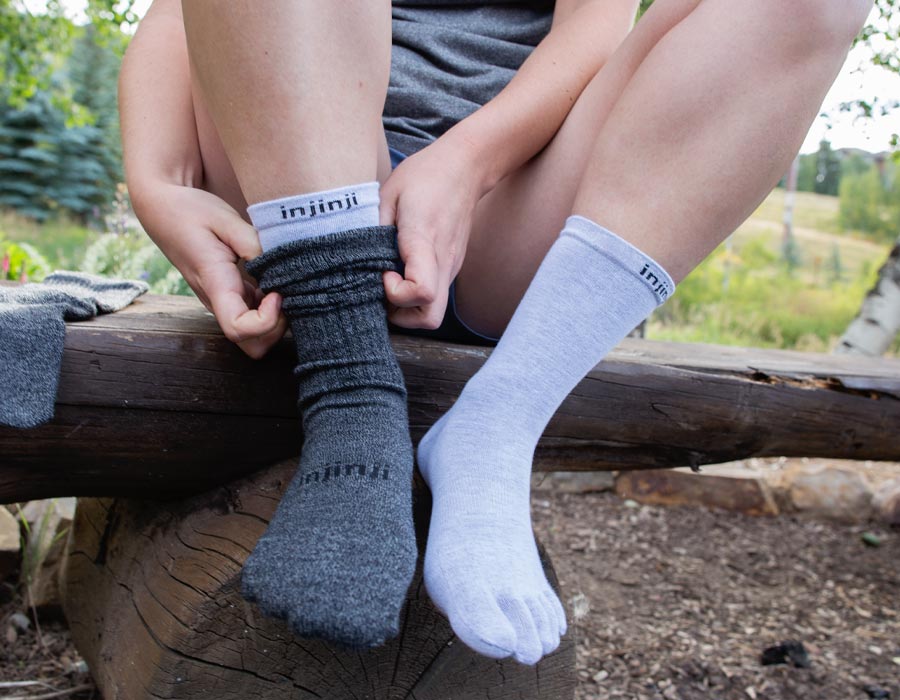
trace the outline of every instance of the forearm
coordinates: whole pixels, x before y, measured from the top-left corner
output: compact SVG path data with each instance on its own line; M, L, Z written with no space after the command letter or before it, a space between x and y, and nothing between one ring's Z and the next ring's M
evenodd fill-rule
M580 94L625 38L636 14L637 0L583 2L562 20L556 19L550 32L532 53L509 84L490 102L447 132L446 137L457 142L478 166L481 190L487 192L500 180L539 152L551 139L563 122Z
M190 72L179 0L156 0L143 20L125 55L119 79L119 104L125 172L133 202L138 210L142 199L155 184L161 183L197 187L202 184L203 172L192 101Z

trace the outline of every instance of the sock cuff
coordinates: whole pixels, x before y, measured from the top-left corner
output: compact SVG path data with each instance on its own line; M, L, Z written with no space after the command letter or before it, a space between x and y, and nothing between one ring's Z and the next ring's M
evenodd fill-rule
M129 305L138 297L149 291L149 285L141 280L112 278L81 272L58 270L46 276L43 280L43 284L80 298L87 298L97 305L97 313L112 313Z
M300 220L312 220L318 217L334 216L351 210L380 205L380 184L376 181L354 184L323 191L296 195L257 203L249 206L247 211L253 225L259 232L284 223Z
M589 219L575 214L567 218L561 236L569 236L577 239L632 273L643 282L656 299L657 305L664 303L674 292L676 285L664 268L652 258L635 246L619 236Z
M311 296L335 283L333 276L338 275L349 280L366 272L375 273L379 281L383 271L390 270L401 272L403 268L397 245L397 229L392 226L376 226L349 230L311 238L297 239L274 248L247 262L246 271L257 279L263 292L278 291L286 297L297 295Z

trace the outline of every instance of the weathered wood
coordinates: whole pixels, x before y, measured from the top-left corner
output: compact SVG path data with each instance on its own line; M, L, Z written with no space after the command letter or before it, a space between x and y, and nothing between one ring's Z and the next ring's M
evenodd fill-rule
M291 343L288 338L261 361L250 360L221 335L211 315L194 299L148 295L119 313L69 325L55 420L28 431L0 427L0 502L64 495L135 495L166 494L206 488L300 453ZM668 467L707 464L754 456L781 455L883 460L900 460L900 360L866 358L627 339L574 390L549 425L536 453L536 468L578 470ZM435 342L397 335L392 338L408 383L411 425L416 438L452 404L465 382L487 358L489 349Z
M364 652L346 651L322 642L295 638L283 623L262 616L257 608L239 597L238 580L241 565L263 530L295 467L293 460L195 497L174 501L80 499L63 578L64 609L77 645L106 700L189 698L196 700L305 700L315 698L326 700L482 700L487 698L569 700L574 695L574 624L558 650L530 668L509 660L498 662L478 655L456 639L445 618L434 607L423 588L420 565L403 611L401 636L380 648ZM426 489L416 489L416 520L420 551L424 544L430 507ZM559 586L549 561L544 558L545 570L557 591Z

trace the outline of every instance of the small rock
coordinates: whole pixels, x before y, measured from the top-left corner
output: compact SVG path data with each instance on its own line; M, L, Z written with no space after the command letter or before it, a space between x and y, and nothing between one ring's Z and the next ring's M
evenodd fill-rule
M571 607L573 620L577 621L583 619L588 613L590 609L590 603L588 599L584 594L579 592L570 599L569 603Z
M31 621L28 616L19 611L10 616L10 623L21 631L27 631L31 625Z
M595 683L599 684L605 680L609 677L609 673L605 670L601 670L593 675L592 679Z
M802 465L802 469L787 470L783 476L790 502L795 510L830 519L845 522L865 522L871 515L873 508L873 499L872 488L865 476L858 471L827 465Z
M879 656L883 653L883 649L882 648L875 645L870 645L868 648L869 651L874 654Z
M873 684L869 684L864 686L863 685L863 690L871 700L890 700L891 696L890 691Z
M757 696L757 694L754 687L750 686L745 689L745 692L748 697L752 700L756 700Z
M789 663L794 666L800 668L809 668L811 665L808 654L802 642L792 640L788 640L778 644L764 649L761 656L760 663L765 666L770 665L785 664Z
M868 546L873 547L878 547L883 543L880 537L874 533L870 532L866 532L861 535L862 542Z
M873 496L873 505L879 519L886 524L895 527L900 526L900 478L896 478L880 484L877 488Z

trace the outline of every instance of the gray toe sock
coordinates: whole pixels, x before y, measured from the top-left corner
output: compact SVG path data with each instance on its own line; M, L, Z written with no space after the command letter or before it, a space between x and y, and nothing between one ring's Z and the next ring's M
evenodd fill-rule
M241 593L268 614L287 620L298 635L325 639L358 648L376 646L397 634L400 611L415 568L416 550L411 509L412 450L409 433L404 380L388 338L381 272L400 269L393 227L371 227L294 241L270 250L248 263L247 270L258 279L264 292L277 291L283 296L282 308L290 322L299 362L296 368L304 439L299 468L266 531L244 565Z
M100 313L109 313L125 307L148 289L147 283L139 281L113 279L77 272L57 271L49 275L40 283L32 283L19 286L0 286L0 424L20 428L31 428L50 420L53 415L65 335L65 321L80 321L89 319Z

